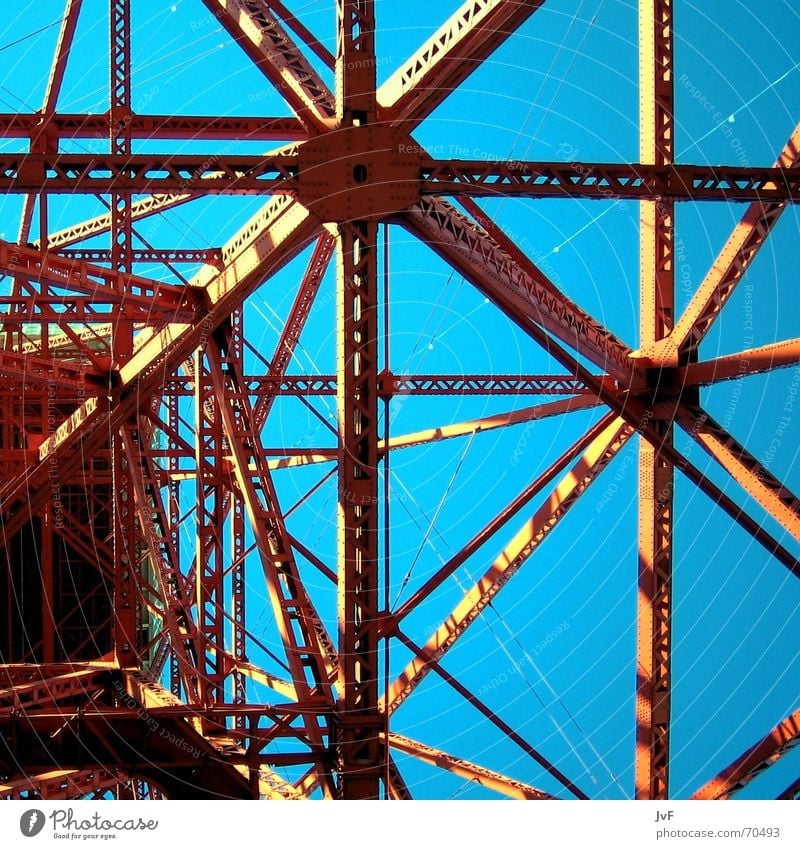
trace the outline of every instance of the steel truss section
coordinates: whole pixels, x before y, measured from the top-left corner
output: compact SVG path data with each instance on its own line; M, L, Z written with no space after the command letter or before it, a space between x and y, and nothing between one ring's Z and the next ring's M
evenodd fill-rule
M701 490L797 579L798 558L725 487L731 478L793 540L800 540L800 501L785 482L704 410L699 388L798 364L797 338L702 360L700 346L790 203L800 200L800 124L770 167L675 164L673 0L639 0L640 162L478 161L431 157L411 133L521 27L540 25L542 2L466 1L380 88L376 83L375 0L335 0L336 55L282 1L202 0L208 11L285 101L290 117L138 115L131 100L131 0L109 0L109 109L101 114L61 113L56 106L85 2L68 0L40 111L0 115L0 137L30 144L25 153L0 153L0 191L23 194L17 242L0 240L0 271L11 281L0 297L0 507L6 622L0 639L0 794L3 798L278 798L409 799L411 763L419 762L513 799L554 799L526 769L575 798L587 798L585 783L470 690L449 668L466 630L540 562L539 549L627 445L638 449L637 644L630 658L632 791L638 799L669 799L675 489L678 475ZM389 592L396 570L390 516L396 452L525 425L567 414L588 424L546 468L392 605ZM409 374L392 368L389 227L397 226L427 245L549 355L553 374ZM482 206L480 198L634 200L640 203L640 320L638 338L623 339L570 298ZM432 671L456 699L526 757L507 774L395 732L398 713ZM745 213L681 316L675 314L675 205L700 201L746 203ZM136 223L218 194L272 196L225 244L156 246L143 237ZM731 761L694 798L732 798L798 744L797 711ZM244 327L248 299L296 258L305 260L269 351ZM335 253L335 374L304 374L303 333L312 325ZM395 433L390 404L408 396L441 410L463 398L539 396L535 404L508 403ZM324 556L292 523L328 485L337 513L337 550ZM103 213L51 233L50 196L94 195ZM477 562L480 570L421 640L411 633L420 611ZM314 418L322 437L291 446L272 426L285 403ZM705 474L674 436L675 424L720 467ZM166 141L207 143L207 154L169 154ZM259 155L239 153L241 140L286 144ZM287 506L283 481L309 476ZM87 138L107 140L101 151L72 153ZM796 798L799 783L782 781L781 798ZM272 641L258 632L259 613L269 618ZM336 415L319 412L326 398L336 398Z

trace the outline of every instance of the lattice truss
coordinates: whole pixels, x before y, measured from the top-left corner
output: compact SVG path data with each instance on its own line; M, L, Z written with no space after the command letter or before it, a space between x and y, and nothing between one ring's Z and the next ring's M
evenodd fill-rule
M534 799L605 796L728 798L787 759L800 734L800 711L743 727L730 712L716 715L726 742L724 761L697 743L696 787L672 787L673 641L714 641L673 614L673 574L699 567L675 542L683 497L715 516L708 558L725 557L713 536L733 537L749 554L734 566L749 585L775 573L796 593L800 504L786 483L711 414L705 401L718 383L796 365L800 340L779 338L708 359L701 346L800 190L800 126L768 167L675 163L673 0L640 1L640 161L632 164L444 158L425 149L423 122L522 27L534 27L548 3L468 0L380 86L373 0L330 3L337 27L334 54L283 3L254 0L197 0L197 27L221 27L292 110L290 117L153 115L131 93L132 0L109 4L110 100L101 114L64 113L56 107L87 3L67 0L42 108L0 115L0 136L23 141L0 152L0 189L22 199L18 238L0 241L3 323L0 356L4 630L0 652L0 795L47 798L404 798L468 793ZM623 338L583 309L496 217L497 206L477 199L540 199L540 206L593 198L592 211L624 200L640 210L640 325ZM440 262L484 303L482 340L488 348L522 339L530 367L480 374L393 368L390 317L404 280L393 278L389 248L399 242L430 250L418 273ZM595 707L585 689L602 688L604 645L582 647L577 634L603 622L606 613L585 589L572 619L554 632L545 616L553 597L576 592L564 568L548 573L559 545L568 553L579 524L587 535L627 470L638 518L599 535L569 568L600 587L630 552L623 582L628 599L618 705ZM684 305L676 295L676 214L702 200L726 201L741 220ZM207 206L225 238L197 246L188 223L177 246L157 247L159 223L179 207L184 218ZM519 486L510 502L487 497L492 482L442 488L477 451L498 477L513 466ZM417 451L436 495L420 506L402 478ZM598 710L619 717L626 730L618 738L577 734ZM564 652L567 659L543 683L544 647ZM524 430L517 461L491 441ZM324 369L309 366L309 334L329 350ZM617 283L596 269L612 316ZM797 795L797 761L783 780L785 799ZM77 225L52 226L73 208L90 210ZM409 555L412 518L423 531L417 556ZM581 716L541 713L546 702ZM729 641L720 665L743 648ZM525 585L529 573L556 577ZM769 677L776 661L758 655Z

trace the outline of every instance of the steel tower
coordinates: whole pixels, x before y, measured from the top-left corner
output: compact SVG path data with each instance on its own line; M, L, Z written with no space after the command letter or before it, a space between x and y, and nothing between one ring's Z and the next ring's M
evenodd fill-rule
M242 117L141 114L131 97L131 17L134 0L110 0L110 109L102 114L66 114L56 109L79 18L89 4L68 0L43 104L29 113L0 114L0 137L29 140L29 152L0 155L0 189L24 197L18 239L0 242L3 325L0 371L3 634L0 644L0 794L7 798L305 798L411 798L398 761L411 758L516 799L587 798L593 793L447 668L448 652L505 588L626 445L638 445L638 611L630 748L637 799L670 798L673 529L677 478L701 490L781 566L800 578L797 557L675 439L686 434L793 539L800 540L800 504L796 496L702 407L701 387L798 363L800 339L783 339L704 362L699 347L788 205L800 199L800 126L770 167L675 164L673 0L639 0L641 149L638 163L478 161L431 156L414 136L420 124L546 2L469 0L384 83L377 85L374 0L335 1L336 53L330 52L283 3L262 0L200 0L286 101L293 117ZM393 572L389 485L393 450L589 409L602 412L584 433L396 607L388 595ZM396 374L390 368L389 226L426 244L550 356L556 367L550 374ZM572 301L475 199L488 198L628 200L640 204L640 326L638 339L623 340ZM427 744L395 731L392 717L432 672L559 791L554 792ZM739 204L742 219L684 310L676 308L675 213L682 201ZM265 197L258 212L219 248L154 248L141 224L158 213L222 194ZM397 397L537 395L535 407L410 433L391 433L389 405ZM278 475L321 469L299 505L325 482L335 481L338 555L329 563L288 529L289 516L299 507L279 496ZM757 777L799 741L800 709L759 740L742 740L741 754L694 795L727 799ZM334 447L307 449L269 441L269 418L278 400L335 396ZM336 263L336 374L301 374L294 368L296 347L330 263ZM259 288L302 254L307 263L273 352L248 336L243 307ZM421 636L407 623L497 533L506 541L436 625ZM63 194L99 199L107 211L66 229L52 230L51 209ZM246 614L254 592L264 601L277 644L267 647ZM170 153L175 141L200 142L215 154ZM270 153L238 153L241 140L260 143ZM175 267L200 266L188 280ZM165 283L150 268L175 271ZM324 591L334 616L319 606ZM408 660L392 675L394 656Z

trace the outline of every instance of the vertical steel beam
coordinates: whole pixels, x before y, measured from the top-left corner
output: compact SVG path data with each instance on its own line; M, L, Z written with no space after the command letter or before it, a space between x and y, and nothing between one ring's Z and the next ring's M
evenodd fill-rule
M197 349L194 356L196 456L197 474L195 581L198 627L203 641L203 657L199 665L206 679L206 697L210 702L223 701L225 672L224 663L224 620L225 520L223 482L224 462L222 421L211 385L203 351Z
M170 473L169 494L169 529L170 545L175 554L175 561L179 570L181 567L181 541L180 534L181 520L180 497L180 482L173 477L179 469L180 465L177 453L178 444L176 438L179 433L180 424L178 395L172 394L167 396L168 439L167 446L170 453L168 461L168 468ZM181 673L178 653L174 647L170 647L169 661L170 665L169 677L171 693L179 698L181 690Z
M55 659L55 642L56 616L54 608L54 579L53 512L50 506L43 510L41 528L41 547L40 556L42 587L41 614L42 618L42 633L43 637L41 663L53 663Z
M112 489L111 496L114 506L114 570L115 644L121 665L130 665L136 655L138 623L135 585L136 543L135 513L132 496L133 487L121 432L113 431L111 436ZM112 154L130 155L130 0L109 0L110 51L110 146ZM114 192L111 197L112 266L116 271L130 272L130 207L128 194ZM112 338L112 357L120 363L132 354L132 325L118 316Z
M378 499L377 279L377 223L360 221L339 225L338 302L338 375L337 395L340 434L338 502L339 530L339 573L340 677L339 682L341 735L340 748L341 792L344 798L376 798L386 752L380 743L384 720L378 708Z
M338 120L344 127L373 120L376 107L375 17L373 0L337 0L336 108Z
M245 503L240 493L233 486L229 494L230 502L231 550L231 570L230 607L232 620L231 625L231 644L234 659L238 662L246 662L246 581L245 562L246 554L245 531ZM241 366L243 359L244 321L242 308L238 307L232 312L231 323L230 353L236 363ZM232 673L232 700L234 704L245 704L247 699L247 677L237 670ZM237 727L244 728L244 717L237 717Z
M662 444L641 440L639 462L639 568L637 613L636 728L635 791L637 799L663 799L668 797L668 774L670 699L670 623L672 584L672 530L674 474L673 465L661 456L661 446L672 443L672 423L655 421ZM668 167L673 163L674 145L673 103L673 0L639 0L640 69L640 139L642 162ZM674 318L674 203L663 199L642 202L640 218L641 248L641 305L640 324L641 346L648 347L671 333ZM658 375L653 375L653 393L657 393Z
M337 226L338 267L337 280L337 391L339 436L338 522L339 716L337 760L340 773L339 795L347 799L374 799L379 797L380 780L386 775L385 716L379 708L379 632L378 628L379 584L378 395L378 302L377 225L376 221L346 221ZM337 0L337 38L336 85L337 117L342 127L364 126L374 120L376 106L375 21L373 0Z
M110 147L112 155L130 156L131 152L131 102L130 49L130 0L110 0L110 51L111 55L110 72ZM130 272L131 229L130 195L123 192L113 192L111 202L112 261L115 269Z

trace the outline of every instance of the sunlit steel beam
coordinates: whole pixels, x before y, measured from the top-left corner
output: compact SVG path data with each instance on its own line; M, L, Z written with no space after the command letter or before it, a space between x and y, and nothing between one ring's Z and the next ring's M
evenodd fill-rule
M384 698L389 714L397 709L430 670L430 659L439 660L465 631L533 553L629 439L633 432L632 428L616 417L592 442L572 469L559 483L550 496L518 532L479 580L467 590L463 598L424 645L425 656L414 657L390 686Z
M745 787L795 746L800 738L800 709L777 725L765 736L732 762L715 777L694 793L692 798L697 800L720 799L730 798Z
M499 0L467 0L451 16L378 90L381 120L399 124L409 132L426 117L499 47L504 43L509 36L543 4L543 0L510 3Z
M516 799L537 800L553 800L557 798L536 788L471 762L462 759L398 734L390 733L389 738L390 747L395 751L408 755L422 762L447 771L491 790L503 796Z

